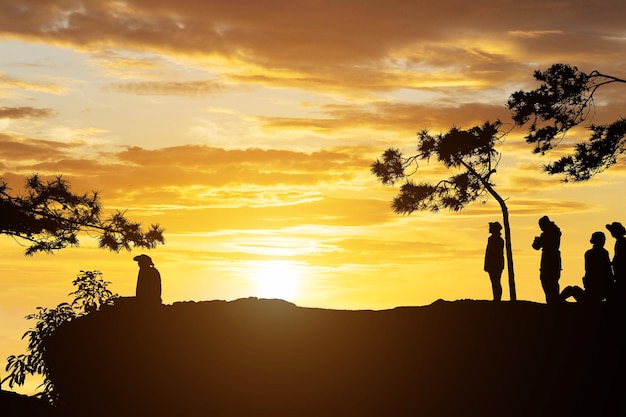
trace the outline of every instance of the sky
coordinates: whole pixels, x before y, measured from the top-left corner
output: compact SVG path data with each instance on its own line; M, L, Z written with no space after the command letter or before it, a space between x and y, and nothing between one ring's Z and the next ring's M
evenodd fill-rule
M432 1L335 0L331 1L166 0L0 0L0 176L17 194L30 174L51 179L61 174L77 193L98 191L107 214L119 209L146 226L156 222L165 228L166 244L153 250L113 253L99 249L93 236L81 235L80 247L26 257L24 242L0 235L0 359L25 351L22 335L32 324L24 318L39 306L51 308L69 299L73 279L83 270L100 270L118 295L134 296L138 268L132 257L144 252L151 256L163 279L163 303L251 297L282 298L301 306L340 309L383 309L430 304L438 299L492 299L491 285L482 265L490 221L502 221L498 202L486 195L459 212L394 214L389 205L399 188L381 185L369 172L370 165L386 148L397 147L409 154L415 149L416 133L425 129L435 133L501 119L504 130L514 128L505 104L512 91L536 87L532 72L560 62L625 78L626 4L622 0ZM547 215L562 229L562 285L582 285L583 255L592 233L615 221L625 222L626 166L623 161L585 183L566 183L542 172L542 166L566 153L569 146L585 137L585 129L573 129L553 152L540 157L523 141L524 129L515 127L496 147L502 158L492 181L510 210L517 296L521 300L545 302L538 276L540 254L530 248L540 216ZM597 96L593 123L603 123L624 116L626 85L604 87ZM452 174L433 161L422 163L413 178L440 179ZM509 294L506 269L503 274L504 300ZM17 392L33 392L34 386L28 383ZM607 248L612 255L613 239L607 234Z

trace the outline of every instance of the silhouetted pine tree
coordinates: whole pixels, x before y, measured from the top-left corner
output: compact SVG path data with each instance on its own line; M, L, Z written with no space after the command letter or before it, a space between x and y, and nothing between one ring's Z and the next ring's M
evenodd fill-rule
M432 135L427 131L418 132L417 153L406 158L399 149L389 148L382 155L382 160L378 159L371 165L371 171L384 185L391 185L400 180L404 181L397 196L393 199L392 206L394 212L401 214L409 214L415 211L429 211L436 212L443 208L458 212L470 203L486 193L492 195L502 208L508 275L511 301L516 301L516 296L509 216L505 201L495 190L491 178L495 172L501 155L495 149L495 145L501 136L499 132L500 120L493 123L487 122L481 126L477 126L464 130L454 127L444 134ZM433 156L447 168L457 170L458 173L436 183L414 182L409 178L418 172L418 161L429 161Z

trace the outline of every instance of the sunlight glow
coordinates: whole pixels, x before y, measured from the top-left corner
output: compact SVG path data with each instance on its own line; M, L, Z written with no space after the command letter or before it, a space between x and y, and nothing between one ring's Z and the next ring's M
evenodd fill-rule
M290 301L297 296L303 274L303 268L298 262L279 260L253 262L251 266L250 276L255 288L255 295L261 298L277 298Z

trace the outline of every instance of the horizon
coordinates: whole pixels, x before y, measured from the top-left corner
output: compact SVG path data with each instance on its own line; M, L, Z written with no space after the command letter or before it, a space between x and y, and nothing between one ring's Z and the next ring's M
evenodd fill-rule
M274 7L253 2L152 2L45 2L0 0L0 176L16 193L34 172L49 180L61 174L75 193L99 192L105 211L123 210L129 219L164 226L166 243L150 250L114 253L97 248L97 239L82 233L79 247L26 257L19 241L0 234L0 360L25 349L21 335L32 326L24 317L39 306L51 308L66 300L79 270L100 270L119 296L134 296L138 269L133 257L144 252L151 256L162 277L164 305L180 301L229 300L251 297L284 299L302 307L356 310L428 305L437 300L492 299L491 285L483 264L489 222L503 220L496 200L486 195L459 212L394 214L390 205L400 186L383 186L370 172L370 164L390 146L413 152L419 130L437 133L500 119L507 130L514 124L504 105L512 92L537 86L532 73L559 62L624 78L623 2L610 0L599 6L539 2L511 3L453 1L427 5L346 0L312 7L305 1ZM540 252L531 248L539 217L547 214L563 231L561 287L582 284L583 260L592 232L604 231L612 258L614 241L604 226L615 221L625 223L623 190L626 184L624 160L585 183L566 183L542 172L542 166L558 158L587 136L582 128L571 129L556 149L541 157L524 140L525 128L514 128L496 148L502 156L493 181L509 208L518 300L546 302L539 279ZM626 87L617 85L598 92L593 123L615 120L626 102ZM421 166L415 178L446 178L450 173L434 160ZM506 267L502 275L503 300L510 299ZM29 381L15 392L34 392Z

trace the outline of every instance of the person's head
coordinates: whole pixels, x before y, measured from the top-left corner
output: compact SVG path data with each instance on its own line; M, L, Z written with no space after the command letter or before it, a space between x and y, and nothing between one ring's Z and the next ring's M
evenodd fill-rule
M541 230L544 231L550 226L552 222L549 218L548 216L544 216L539 219L538 223Z
M600 246L600 247L604 246L606 240L606 236L603 232L597 231L592 234L590 241L594 246Z
M614 238L618 238L623 236L626 235L626 230L622 224L618 222L614 222L610 224L605 225L607 226L606 227Z
M138 262L139 267L150 266L154 266L154 264L149 256L145 255L146 254L143 254L136 256L132 259Z
M490 222L489 225L489 232L493 234L500 234L502 229L502 227L500 223L498 222Z

